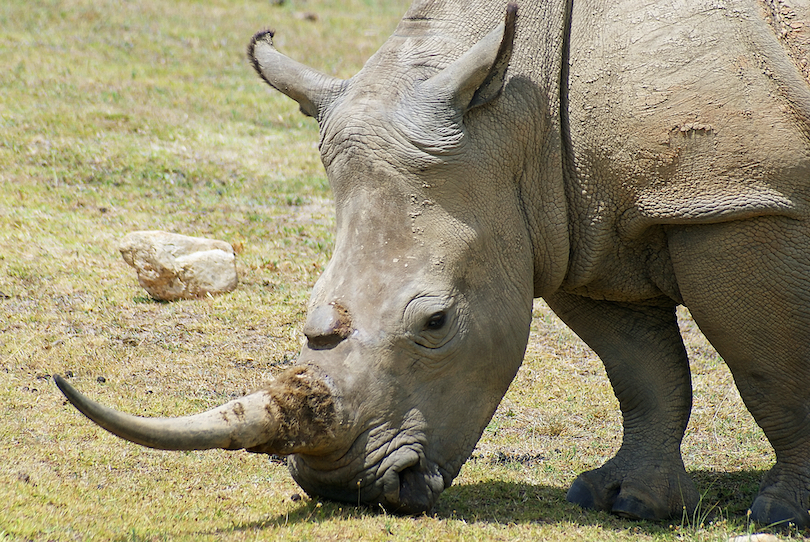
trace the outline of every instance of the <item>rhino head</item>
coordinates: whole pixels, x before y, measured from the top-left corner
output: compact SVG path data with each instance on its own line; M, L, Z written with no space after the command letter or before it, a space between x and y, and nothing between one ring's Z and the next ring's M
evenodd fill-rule
M203 414L175 419L146 419L121 414L86 399L58 377L56 382L76 407L107 430L136 443L163 449L238 449L289 456L290 473L308 494L349 502L381 503L389 511L414 514L429 510L469 456L520 365L528 338L538 257L521 197L525 148L513 142L535 131L527 104L511 101L518 110L507 127L485 110L499 106L515 32L516 7L510 5L504 22L464 51L457 44L436 55L438 37L421 33L418 18L404 19L396 33L353 79L339 80L317 72L275 51L270 33L256 34L248 50L254 66L265 82L298 102L303 112L319 121L321 157L333 190L337 215L337 240L332 259L314 288L304 331L307 341L296 364L266 388Z

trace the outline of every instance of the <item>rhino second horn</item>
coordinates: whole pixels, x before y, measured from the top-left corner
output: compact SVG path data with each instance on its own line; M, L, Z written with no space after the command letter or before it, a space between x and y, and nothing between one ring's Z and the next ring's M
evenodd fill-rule
M330 441L334 439L334 427L337 422L337 407L328 386L308 367L294 367L281 374L278 379L263 389L199 414L175 418L148 418L122 413L89 399L76 390L60 376L54 375L55 383L71 403L88 418L106 430L126 440L148 447L165 450L244 449L253 452L283 455L300 452L314 454L329 447Z

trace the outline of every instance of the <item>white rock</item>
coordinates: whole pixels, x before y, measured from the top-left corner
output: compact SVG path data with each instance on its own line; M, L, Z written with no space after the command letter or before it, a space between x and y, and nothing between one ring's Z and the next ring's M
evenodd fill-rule
M161 300L172 300L184 298L196 298L209 294L214 295L234 290L238 284L234 253L231 245L223 241L188 236L159 231L141 231L130 233L122 239L119 249L125 261L136 269L139 283L153 298Z
M760 533L758 534L742 535L730 537L727 542L779 542L779 538L774 535L765 533Z

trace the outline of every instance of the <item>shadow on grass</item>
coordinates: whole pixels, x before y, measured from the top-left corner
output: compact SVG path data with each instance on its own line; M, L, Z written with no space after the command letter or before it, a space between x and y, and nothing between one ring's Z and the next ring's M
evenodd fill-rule
M132 298L133 303L138 304L150 304L148 305L157 304L165 305L169 304L169 301L155 299L150 296L146 295L137 295Z
M440 520L459 520L469 523L517 524L540 523L548 524L563 523L582 525L598 525L605 529L651 535L671 532L674 527L693 526L716 516L733 524L745 525L747 510L755 496L764 471L751 470L734 472L694 471L690 472L703 497L697 520L677 518L663 522L633 521L602 512L584 510L565 500L566 489L554 486L500 481L496 480L453 486L444 492L434 509L428 517ZM229 531L245 531L311 522L318 523L343 519L357 519L377 517L385 514L380 508L312 500L304 502L294 511L264 520L234 525Z

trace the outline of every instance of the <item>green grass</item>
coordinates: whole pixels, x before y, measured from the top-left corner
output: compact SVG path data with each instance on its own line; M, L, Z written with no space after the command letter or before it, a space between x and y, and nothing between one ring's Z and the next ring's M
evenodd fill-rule
M65 403L48 375L71 371L79 389L115 408L151 415L176 415L199 411L254 388L297 358L308 292L330 256L334 229L330 193L317 153L317 125L298 114L296 104L263 86L245 60L245 47L254 31L273 26L280 50L319 69L346 78L355 72L391 31L407 5L404 0L289 1L279 8L268 1L224 1L5 0L0 6L0 292L0 501L0 540L345 540L519 540L719 540L751 530L745 515L763 471L773 463L771 450L743 407L726 368L683 314L695 379L695 409L684 446L685 460L715 517L686 518L668 523L633 522L582 510L565 502L565 490L579 471L600 465L620 446L620 414L599 360L539 302L525 364L455 485L444 493L433 514L415 518L392 517L381 511L303 498L283 466L244 452L162 453L123 442L96 428ZM157 303L147 297L117 251L118 241L127 233L142 228L224 238L237 248L240 286L233 294L206 300Z

